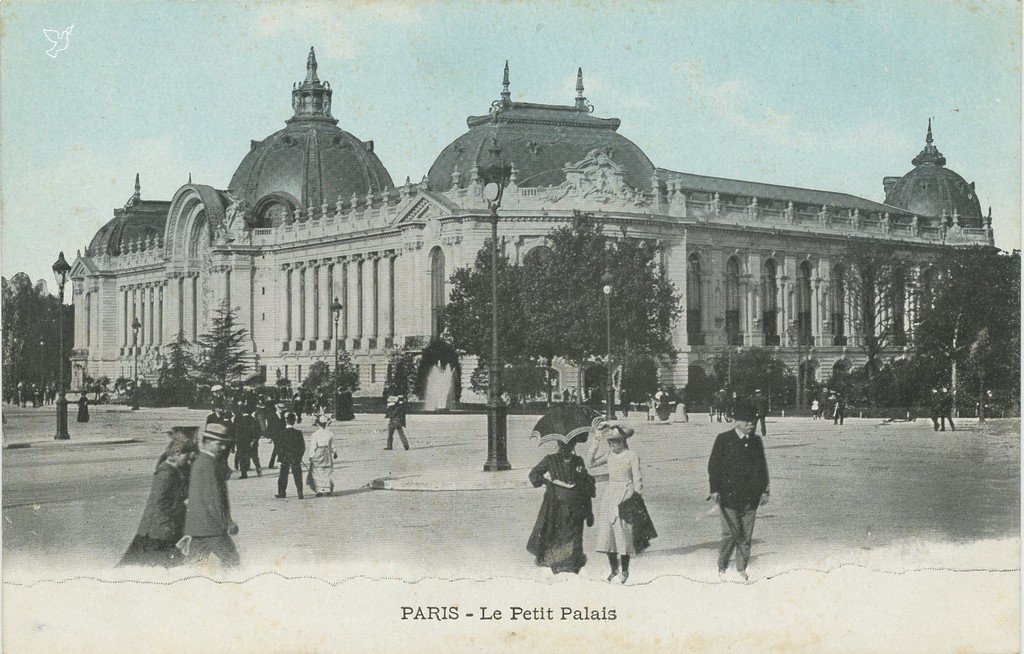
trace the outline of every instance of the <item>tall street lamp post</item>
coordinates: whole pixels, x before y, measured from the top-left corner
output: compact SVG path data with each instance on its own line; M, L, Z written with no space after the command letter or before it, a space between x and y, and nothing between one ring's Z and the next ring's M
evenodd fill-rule
M492 345L488 384L488 456L484 466L484 471L503 471L512 469L507 457L507 407L501 397L498 322L497 239L498 213L504 189L511 177L511 166L500 161L500 149L494 140L489 150L495 165L478 170L478 174L484 183L483 194L490 212L491 232L491 315Z
M611 316L610 311L610 297L612 290L612 285L613 277L610 272L606 272L602 277L602 282L604 282L603 290L606 300L606 346L607 350L606 365L606 419L610 420L615 418L614 405L614 392L612 372Z
M133 343L134 365L133 379L132 398L132 403L131 410L139 410L139 394L138 371L138 338L139 332L142 326L137 317L133 319L131 326L133 333Z
M341 398L339 360L340 340L338 337L338 326L343 306L336 296L329 308L332 314L333 318L334 376L334 407L335 421L339 420L342 412Z
M64 382L64 359L65 355L64 348L64 290L71 268L61 251L57 261L51 266L59 291L58 318L59 346L59 371L57 383L57 397L56 401L57 417L57 426L54 440L70 440L68 429L68 410Z

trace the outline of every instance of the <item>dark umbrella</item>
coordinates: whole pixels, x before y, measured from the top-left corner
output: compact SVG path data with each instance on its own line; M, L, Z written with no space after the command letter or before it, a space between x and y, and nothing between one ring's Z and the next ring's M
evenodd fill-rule
M541 444L556 440L562 443L567 443L579 434L589 431L599 422L603 419L601 414L587 406L572 404L570 405L560 405L552 409L539 419L532 431L531 438L539 438Z

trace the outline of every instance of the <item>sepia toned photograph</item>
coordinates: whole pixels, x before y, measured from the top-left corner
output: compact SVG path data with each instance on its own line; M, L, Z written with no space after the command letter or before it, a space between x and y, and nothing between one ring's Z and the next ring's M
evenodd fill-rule
M1014 1L562 2L141 2L8 0L0 5L0 241L2 245L2 510L3 650L13 652L526 652L544 648L596 652L1020 652L1020 417L1021 7Z

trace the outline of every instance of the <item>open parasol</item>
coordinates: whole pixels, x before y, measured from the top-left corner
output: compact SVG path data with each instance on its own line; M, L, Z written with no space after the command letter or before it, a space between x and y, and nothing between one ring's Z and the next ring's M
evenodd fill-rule
M596 411L586 406L575 404L564 404L554 407L538 420L531 434L531 438L540 438L539 444L555 441L566 443L580 434L592 430L603 417Z

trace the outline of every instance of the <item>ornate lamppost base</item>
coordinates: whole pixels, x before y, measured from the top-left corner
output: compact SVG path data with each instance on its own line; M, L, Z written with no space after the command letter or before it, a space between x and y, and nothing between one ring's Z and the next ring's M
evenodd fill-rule
M488 458L484 466L484 471L505 471L512 469L507 457L507 407L504 403L493 402L488 405Z
M70 440L68 428L68 403L66 397L59 395L56 401L57 417L57 429L54 440Z

